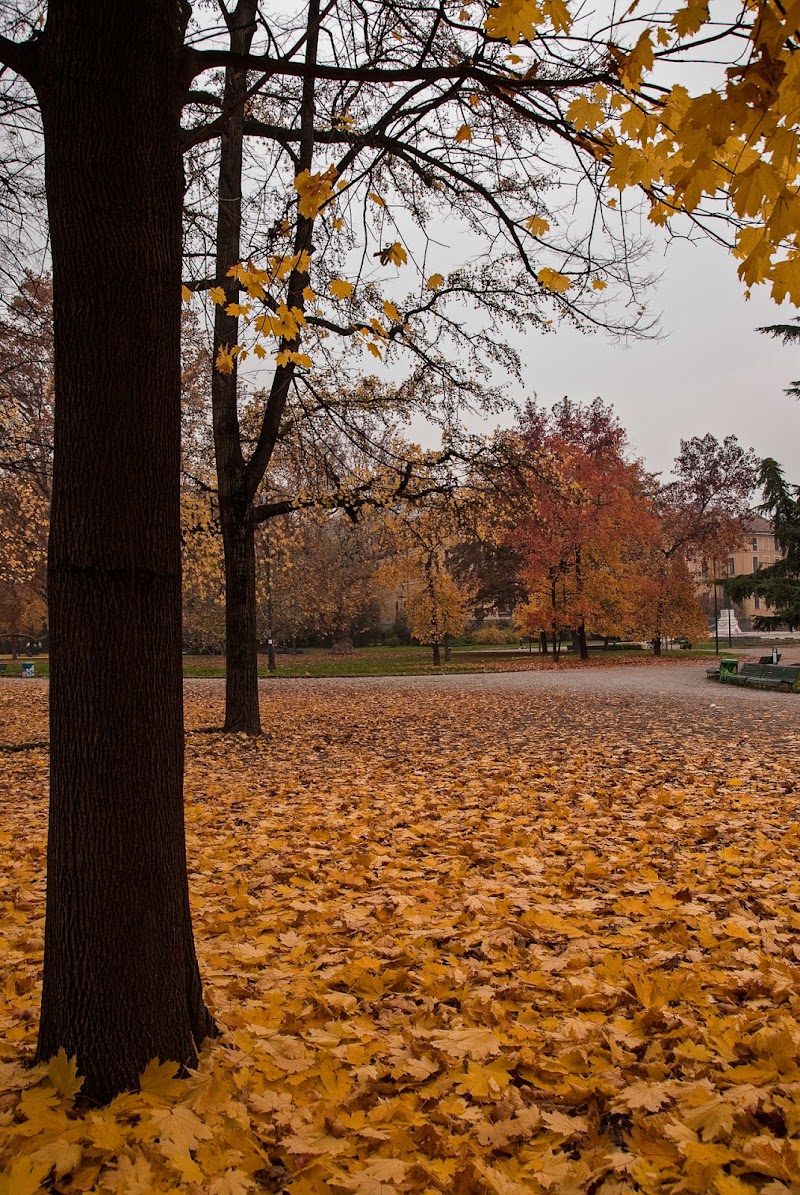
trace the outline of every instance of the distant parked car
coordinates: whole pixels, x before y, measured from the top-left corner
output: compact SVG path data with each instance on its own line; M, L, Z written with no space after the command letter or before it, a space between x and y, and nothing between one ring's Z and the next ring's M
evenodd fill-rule
M683 650L691 650L693 645L691 641L685 636L679 636L675 641L679 648Z

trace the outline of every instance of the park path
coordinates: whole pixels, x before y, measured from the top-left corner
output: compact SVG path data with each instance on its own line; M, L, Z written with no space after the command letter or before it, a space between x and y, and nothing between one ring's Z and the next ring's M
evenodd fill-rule
M563 694L640 697L644 700L680 700L692 702L703 708L756 708L775 711L783 721L788 717L800 724L800 694L771 692L715 683L708 680L705 673L710 661L699 662L609 666L581 669L577 668L504 672L401 676L322 678L297 678L283 683L325 690L340 689L367 689L414 690L468 693L475 692L498 693ZM260 683L261 692L271 692L277 682L263 679ZM187 685L212 683L222 685L221 681L188 681Z

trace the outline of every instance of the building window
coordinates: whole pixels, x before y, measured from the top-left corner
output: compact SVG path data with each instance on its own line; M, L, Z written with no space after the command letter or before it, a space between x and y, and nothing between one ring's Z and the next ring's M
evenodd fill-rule
M754 594L754 604L755 610L760 610L760 596L757 590Z
M757 550L758 546L758 542L757 538L754 537L752 541L752 546L753 550Z
M731 576L735 575L735 562L734 558L729 558L728 563L728 574Z
M751 571L755 572L758 570L759 564L758 557L754 555L752 562L753 566Z

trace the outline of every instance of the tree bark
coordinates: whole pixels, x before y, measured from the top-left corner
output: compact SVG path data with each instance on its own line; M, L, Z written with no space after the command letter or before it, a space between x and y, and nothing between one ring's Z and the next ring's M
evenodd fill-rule
M439 667L441 663L440 650L440 646L438 642L434 642L432 645L433 665L436 667Z
M248 516L239 514L234 503L227 500L225 506L220 505L225 560L226 662L226 700L224 730L228 732L243 732L254 735L261 734L258 688L257 622L254 527Z
M47 1059L62 1047L77 1058L86 1096L101 1103L137 1084L139 1074L154 1056L191 1065L199 1042L214 1029L203 1002L191 928L184 837L182 787L183 749L180 544L180 301L182 179L179 148L182 37L177 7L158 0L51 0L46 27L37 45L36 87L43 119L54 288L55 384L54 468L49 552L51 789L43 991L37 1057Z
M261 731L258 690L255 557L252 507L244 495L245 463L242 450L238 413L238 379L234 358L234 369L226 375L212 365L212 404L216 463L226 582L226 701L224 730L260 735ZM229 114L221 133L216 242L216 279L226 292L226 304L215 307L214 360L221 345L230 348L238 343L238 318L226 313L226 305L239 301L239 284L227 271L240 260L242 215L243 103L247 88L247 71L227 67L222 110ZM240 0L229 19L230 49L237 53L248 53L255 30L256 0Z
M580 658L583 660L588 660L589 656L587 641L585 624L582 623L577 626L573 632L573 647L577 646Z

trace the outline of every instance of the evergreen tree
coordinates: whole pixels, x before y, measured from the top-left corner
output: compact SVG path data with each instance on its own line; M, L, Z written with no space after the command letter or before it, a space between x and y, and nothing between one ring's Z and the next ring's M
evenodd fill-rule
M765 458L761 463L759 481L765 500L758 510L772 521L776 544L783 554L774 564L760 568L753 573L731 578L725 587L735 601L740 601L757 593L764 602L774 609L774 614L753 618L756 630L772 630L785 623L791 628L800 624L800 487L787 483L780 465L773 458Z

